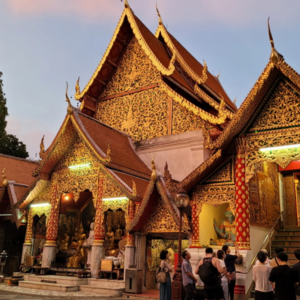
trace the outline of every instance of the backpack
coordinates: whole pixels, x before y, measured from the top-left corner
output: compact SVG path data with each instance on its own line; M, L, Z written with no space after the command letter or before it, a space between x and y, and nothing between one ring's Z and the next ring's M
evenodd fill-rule
M212 258L208 259L210 260L203 261L203 264L199 267L198 274L203 282L203 283L208 285L214 283L217 278L218 274L216 271L216 269L213 265L212 262Z

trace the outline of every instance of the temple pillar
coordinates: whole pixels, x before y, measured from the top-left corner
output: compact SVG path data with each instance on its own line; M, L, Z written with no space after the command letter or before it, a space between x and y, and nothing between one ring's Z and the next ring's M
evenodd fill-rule
M27 226L26 230L25 241L23 245L21 260L21 264L26 263L25 260L25 256L28 251L29 251L31 255L32 241L32 236L33 220L32 211L33 210L29 209L27 220Z
M134 217L135 207L134 201L130 199L129 202L129 213L128 217L129 221L129 225L131 223ZM133 246L133 248L135 244L134 243L134 235L133 235L128 232L127 233L127 241L126 246Z
M237 151L236 158L235 171L235 175L236 213L235 217L236 227L236 242L241 250L246 250L250 249L250 220L249 199L249 195L248 184L246 184L246 164L245 155L246 137L240 137L236 139L236 147Z
M51 210L48 219L47 229L46 236L46 242L44 246L43 245L42 267L50 267L55 258L57 246L56 242L58 230L59 221L60 199L58 195L57 183L57 179L53 177L52 181L53 185L52 184L51 199Z
M201 248L200 246L200 242L199 237L200 239L199 232L199 213L197 209L197 203L196 199L194 199L191 201L192 213L192 243L190 247L191 248Z
M97 278L101 260L104 256L105 254L103 245L105 237L104 216L103 209L103 205L102 200L103 196L104 180L103 178L99 177L96 204L95 226L94 230L95 238L92 246L90 270L91 270L91 277L96 278Z
M145 279L144 281L145 276L145 272L146 254L146 235L142 233L138 232L136 233L135 234L135 247L136 245L135 254L135 264L137 269L142 270L142 277L143 287L145 287Z

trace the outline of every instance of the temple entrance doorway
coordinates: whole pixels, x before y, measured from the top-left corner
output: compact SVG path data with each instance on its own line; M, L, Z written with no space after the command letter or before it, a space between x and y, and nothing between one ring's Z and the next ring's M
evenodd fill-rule
M43 247L46 241L46 237L47 225L46 223L47 219L45 214L41 215L42 216L35 215L33 219L33 238L32 251L31 255L35 256L36 262L39 266L40 264L41 266L42 260Z
M87 190L80 193L79 199L75 202L72 193L64 193L61 198L58 232L57 240L58 248L58 252L56 256L56 267L66 267L81 268L87 265L90 245L86 245L88 241L89 236L92 229L95 215L95 206L94 208L92 193Z

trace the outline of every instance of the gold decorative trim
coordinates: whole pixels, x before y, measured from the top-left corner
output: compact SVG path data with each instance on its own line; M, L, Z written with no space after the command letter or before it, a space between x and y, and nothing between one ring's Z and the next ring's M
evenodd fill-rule
M82 98L88 90L93 83L98 74L102 68L111 50L116 39L120 29L124 21L125 17L127 17L134 34L138 41L140 45L153 64L163 75L168 76L172 75L175 69L174 63L176 59L175 54L175 50L169 64L168 69L163 65L155 55L149 46L141 33L139 28L135 20L134 14L131 9L128 5L124 10L121 17L115 30L112 38L104 54L102 59L90 80L81 93L75 95L75 99L78 100Z

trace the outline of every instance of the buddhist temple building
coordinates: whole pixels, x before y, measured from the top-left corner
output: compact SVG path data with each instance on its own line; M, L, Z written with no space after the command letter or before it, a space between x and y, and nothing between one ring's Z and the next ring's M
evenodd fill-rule
M183 248L192 252L192 263L194 270L207 245L217 249L226 244L231 247L239 246L244 263L238 267L237 283L239 299L245 299L252 282L252 264L265 239L270 237L270 229L300 227L299 205L300 147L300 122L298 117L300 104L300 77L276 50L270 29L271 55L268 63L238 110L222 86L218 77L211 74L206 63L201 64L186 50L166 28L158 10L158 27L154 35L134 14L126 0L124 10L105 53L91 78L81 91L78 78L75 97L80 103L80 108L72 107L66 90L67 112L64 120L49 148L45 150L42 139L39 163L28 162L27 180L18 179L20 174L10 175L16 168L9 164L4 171L0 207L3 214L10 206L17 226L27 223L21 265L26 266L28 257L35 256L40 266L51 269L78 270L89 267L92 277L97 278L101 269L101 261L109 257L117 260L116 265L125 270L133 266L141 270L143 286L150 289L155 286L155 272L160 263L159 252L166 248L171 255L171 261L175 266L178 259L178 235L180 220L183 224ZM189 196L189 205L185 208L182 220L174 201L175 196L183 188ZM24 164L23 160L14 159L15 163ZM11 159L0 155L0 159Z

